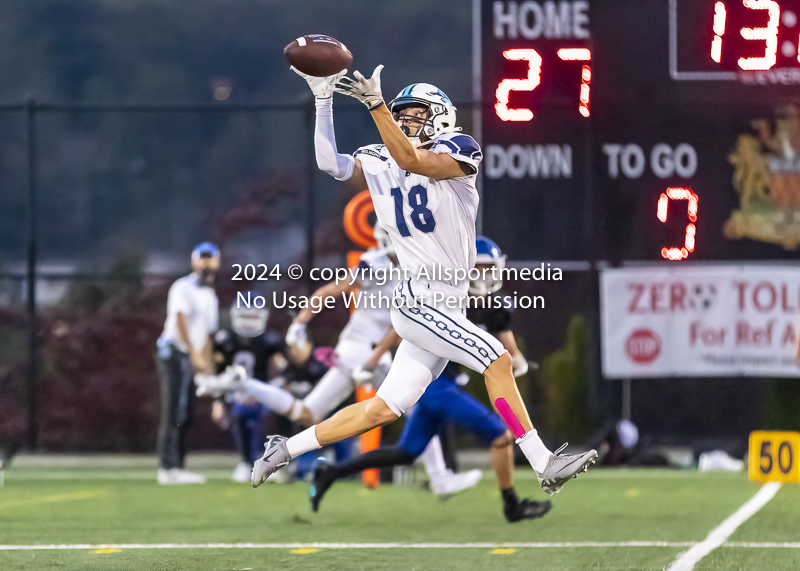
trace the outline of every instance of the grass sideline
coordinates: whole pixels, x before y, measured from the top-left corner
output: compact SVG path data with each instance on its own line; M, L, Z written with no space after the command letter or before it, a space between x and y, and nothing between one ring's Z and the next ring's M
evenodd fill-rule
M267 485L257 490L218 478L203 486L161 487L151 478L116 479L111 468L109 478L92 477L97 472L73 469L69 479L35 479L42 471L12 467L0 492L0 545L76 544L262 543L445 543L449 544L666 542L661 546L508 547L496 546L414 549L337 549L312 547L261 549L105 549L0 551L0 569L191 569L195 570L272 569L596 569L663 569L692 543L698 542L749 499L759 488L742 474L703 474L657 470L594 470L567 485L563 493L554 497L554 509L542 520L509 524L504 520L494 480L489 474L478 487L443 502L419 487L382 486L373 492L354 482L341 482L330 491L317 515L310 511L307 484ZM783 486L778 495L731 536L729 543L800 542L800 486ZM800 549L722 546L700 561L696 570L737 569L800 569ZM544 496L526 471L520 471L517 487L519 494L540 499Z

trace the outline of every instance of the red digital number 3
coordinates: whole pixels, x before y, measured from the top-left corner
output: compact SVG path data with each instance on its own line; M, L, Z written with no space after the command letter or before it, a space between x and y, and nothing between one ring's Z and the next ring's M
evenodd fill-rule
M780 5L775 0L743 0L744 6L750 10L759 11L764 10L768 12L768 21L766 27L754 28L741 28L740 33L745 40L760 40L765 41L765 49L763 57L743 57L738 60L739 67L744 70L769 70L776 64L778 44L778 30L780 18Z
M657 206L657 216L660 221L665 223L667 220L669 200L684 200L688 201L687 208L687 213L689 220L686 227L684 243L683 247L662 247L661 252L662 256L666 259L675 261L687 258L689 253L694 251L695 245L696 227L698 208L698 197L690 188L670 187L660 195Z

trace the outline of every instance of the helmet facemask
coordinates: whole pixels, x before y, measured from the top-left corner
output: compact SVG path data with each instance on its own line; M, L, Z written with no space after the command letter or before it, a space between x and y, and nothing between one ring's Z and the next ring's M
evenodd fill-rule
M473 295L482 296L494 293L502 287L503 283L501 270L505 269L506 263L506 255L494 260L485 262L478 262L475 267L482 273L477 279L471 279L468 290L469 294ZM496 271L492 272L492 268L496 268Z
M428 133L432 131L429 118L431 114L428 106L421 104L414 103L401 106L392 110L392 114L395 121L406 136L415 148L422 148L432 142ZM410 108L425 108L424 114L413 114L406 112ZM412 135L412 127L416 128Z
M230 313L231 327L236 334L241 337L252 338L258 337L266 331L266 327L269 316L269 310L265 308L255 308L237 307L235 305L231 309Z

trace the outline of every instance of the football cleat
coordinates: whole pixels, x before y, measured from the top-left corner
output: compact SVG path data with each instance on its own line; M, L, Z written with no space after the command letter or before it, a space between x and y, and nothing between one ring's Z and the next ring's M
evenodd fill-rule
M515 504L504 504L504 514L507 520L512 523L523 520L528 520L541 518L553 507L550 501L539 502L528 499L524 499Z
M435 481L431 481L431 489L435 495L444 495L455 494L462 491L476 486L481 479L483 474L481 470L475 469L464 473L449 473L443 476L438 477Z
M238 365L232 365L226 368L224 372L218 375L210 375L196 374L194 378L196 386L196 394L198 397L209 396L216 398L220 397L228 392L233 392L243 389L243 381L247 379L247 374L244 368Z
M540 473L536 473L539 482L545 492L549 495L559 492L565 483L579 474L588 470L589 465L595 463L597 456L597 452L593 450L578 454L559 454L566 448L567 442L553 453L545 469Z
M289 464L292 458L288 451L286 444L287 438L282 436L273 436L267 436L265 444L265 453L254 464L252 469L250 481L252 486L256 488L265 482L271 475Z
M312 469L312 477L310 491L310 496L312 507L312 511L317 512L322 498L327 490L329 489L336 479L335 474L335 468L328 463L323 457L314 462Z
M178 468L168 469L159 468L157 478L159 485L174 485L197 484L203 484L207 481L204 475L186 471Z

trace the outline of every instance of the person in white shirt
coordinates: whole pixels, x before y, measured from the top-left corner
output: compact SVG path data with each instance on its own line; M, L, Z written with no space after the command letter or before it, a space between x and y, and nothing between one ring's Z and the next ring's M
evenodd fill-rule
M214 369L212 357L213 333L218 329L218 299L213 288L215 275L220 265L220 251L215 245L204 241L192 251L191 259L193 272L175 281L170 288L167 303L167 315L163 332L158 341L158 351L156 362L161 394L161 405L158 444L159 465L158 480L160 484L176 484L205 483L205 477L183 470L186 434L191 421L195 393L194 374L211 374Z

